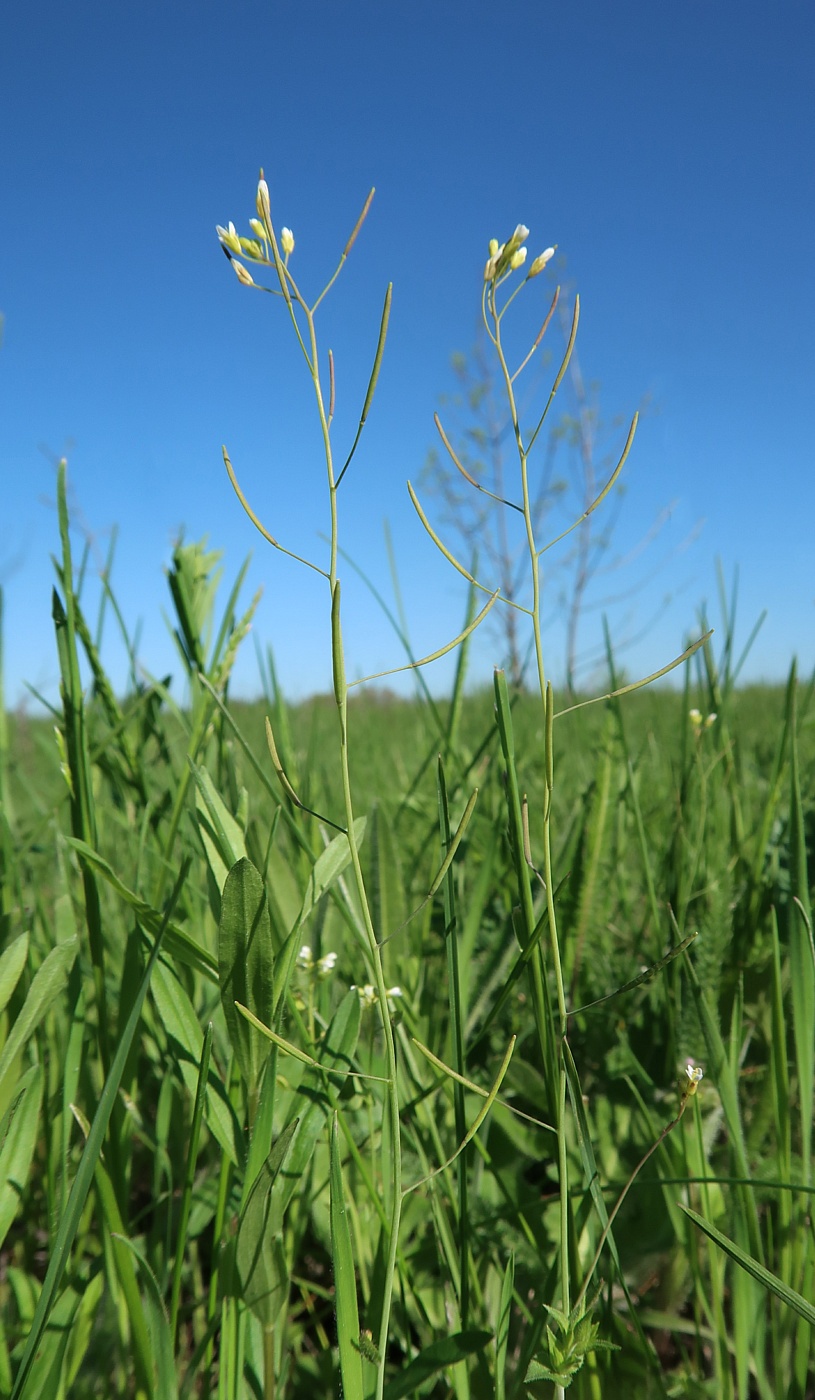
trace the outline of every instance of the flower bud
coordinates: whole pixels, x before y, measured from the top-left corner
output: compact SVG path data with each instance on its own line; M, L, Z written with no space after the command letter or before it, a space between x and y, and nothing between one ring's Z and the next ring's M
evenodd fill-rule
M256 206L259 217L267 227L271 228L271 214L269 193L268 186L261 172L256 199Z
M250 219L249 222L251 228L258 238L265 239L266 236L265 227L260 219Z
M543 270L554 255L557 245L549 247L535 258L529 270L528 278L536 277Z
M253 279L244 265L235 259L232 259L231 262L239 281L244 285L249 286L255 286Z
M285 256L289 256L295 248L295 241L291 230L284 226L281 230L281 246Z
M499 244L497 239L494 238L489 241L489 251L491 258L495 258L500 252Z
M221 244L234 253L240 253L241 249L240 240L237 234L234 223L230 221L227 228L216 224L216 232Z
M526 247L519 247L512 255L510 261L510 269L515 270L523 265L526 260L527 255L527 251Z

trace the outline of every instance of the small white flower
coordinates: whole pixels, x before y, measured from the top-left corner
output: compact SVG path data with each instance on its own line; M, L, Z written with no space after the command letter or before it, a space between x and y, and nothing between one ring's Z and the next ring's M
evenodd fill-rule
M365 984L364 988L352 984L351 990L357 991L363 1010L371 1009L379 1001L377 990L373 984ZM390 1011L395 1011L394 1001L402 997L403 993L399 985L385 990Z
M309 945L302 945L297 958L297 966L304 970L310 971L313 966L313 954Z
M284 226L281 230L281 246L285 256L289 256L295 248L295 241L291 230Z
M250 226L258 238L265 239L266 235L264 225L260 219L253 218L249 220Z
M230 221L227 228L216 224L216 233L222 245L226 247L231 251L235 253L241 253L241 244L234 223Z
M337 961L337 952L330 952L318 960L316 964L317 979L324 980L332 974Z
M526 247L519 247L513 254L510 260L510 266L512 270L516 270L523 265L526 260L527 255L527 251Z
M351 990L356 990L363 1009L369 1009L376 1003L377 997L376 990L373 984L366 984L362 987L352 984Z
M697 1091L699 1084L704 1076L704 1070L692 1061L688 1061L686 1065L686 1083L684 1089L685 1094L689 1096L694 1095Z
M521 244L528 238L530 229L522 224L517 225L510 242L517 247Z
M692 724L695 729L700 729L702 722L702 716L698 708L692 708L689 713L689 717Z

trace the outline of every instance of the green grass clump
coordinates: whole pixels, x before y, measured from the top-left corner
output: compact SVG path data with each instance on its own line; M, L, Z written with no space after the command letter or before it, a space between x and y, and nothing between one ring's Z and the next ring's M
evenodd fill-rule
M529 555L530 607L519 607L535 658L528 687L511 696L500 671L491 689L465 690L469 637L499 596L458 561L472 588L460 638L454 693L442 704L420 682L415 700L345 683L339 562L340 487L360 436L337 466L332 441L334 366L318 351L317 316L288 269L294 240L274 228L263 179L250 239L220 230L242 284L270 270L311 377L324 448L332 530L324 560L304 562L323 577L332 627L332 694L289 707L268 659L263 706L231 703L229 678L256 604L239 609L243 570L220 608L218 556L203 543L177 545L169 577L181 681L143 679L116 697L86 613L71 549L64 466L59 477L60 554L53 603L62 703L48 720L4 715L0 739L0 1396L272 1397L525 1396L806 1396L812 1393L812 1136L815 970L810 913L814 745L810 688L737 689L731 612L718 660L709 634L681 657L683 689L639 689L617 681L610 646L608 695L556 699L544 665L539 545L528 501L529 456L549 405L530 431L519 420L504 314L546 255L519 282L525 229L489 251L482 306L516 432L519 482L513 508ZM391 308L387 294L360 431L371 407Z

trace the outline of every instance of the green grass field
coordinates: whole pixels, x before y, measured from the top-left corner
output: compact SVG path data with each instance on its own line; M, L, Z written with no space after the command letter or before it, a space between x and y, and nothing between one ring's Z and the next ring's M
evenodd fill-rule
M336 1392L340 1251L331 1173L340 1173L353 1301L361 1394L370 1394L383 1278L388 1184L379 1156L386 1123L377 1076L387 1072L375 1006L348 989L370 983L357 900L327 822L298 810L277 786L263 731L268 713L289 779L303 804L340 825L343 811L332 699L221 707L202 683L184 709L150 686L118 707L96 657L97 680L70 743L70 719L9 716L3 774L3 908L0 1205L2 1242L0 1393L30 1395L331 1395ZM813 971L803 916L809 893L800 853L812 844L813 716L808 688L729 690L710 650L687 665L686 689L646 691L556 718L551 851L569 1011L634 986L569 1019L568 1045L580 1078L581 1110L568 1130L570 1269L584 1282L609 1213L641 1160L676 1114L688 1058L707 1071L689 1109L636 1175L590 1279L596 1336L619 1350L589 1350L571 1385L575 1395L809 1395L811 1324L729 1259L680 1208L687 1204L797 1293L812 1298L811 1080L803 1095L796 1029L812 1012L793 984ZM560 1241L552 1076L535 1025L534 957L521 945L517 881L493 691L485 689L442 704L372 692L348 705L357 809L367 820L360 850L393 1006L406 1188L400 1231L384 1394L508 1396L553 1392L552 1382L523 1383L557 1307ZM259 917L272 978L289 961L278 1001L249 955L241 996L282 1038L272 1044L225 1014L225 878L245 856L259 873L233 890L239 943ZM518 782L528 796L530 846L541 843L540 703L523 694L512 705ZM13 1383L65 1220L72 1224L25 1389ZM440 758L453 830L476 786L479 797L446 879L428 900L442 857L439 810ZM485 1102L421 1051L452 1067L460 1047L464 1078L489 1093L512 1035L515 1052L487 1116L461 1155L450 1161ZM299 1129L262 1212L246 1182L295 1118ZM647 981L640 974L696 930L699 939ZM160 930L164 940L142 1003L140 984ZM263 1242L260 1262L242 1258L243 1233ZM545 1007L554 995L546 955L541 957ZM709 730L688 718L720 706ZM539 882L532 880L536 920L546 908ZM804 932L804 970L796 970L796 939ZM798 696L797 746L789 716Z
M519 511L529 547L529 607L519 607L535 655L527 690L511 696L504 675L467 678L470 625L485 590L473 580L453 691L443 704L419 685L411 702L377 689L349 693L343 661L338 489L355 448L337 472L332 450L333 360L320 361L314 314L288 272L289 247L276 242L262 179L252 242L222 229L228 248L276 275L313 383L323 436L332 528L322 573L331 620L332 693L291 709L264 659L264 704L231 704L228 680L251 623L237 580L227 598L216 593L217 555L196 544L177 545L168 578L179 661L174 680L149 680L133 661L130 694L116 696L72 556L64 463L58 485L60 546L52 611L61 679L61 705L44 719L7 714L0 699L0 1398L133 1397L137 1400L399 1400L655 1397L803 1399L814 1395L815 1239L811 1212L815 995L810 873L815 867L815 710L810 683L740 690L733 615L672 671L673 689L625 687L609 654L607 697L556 696L547 678L540 621L541 574L526 472L532 444L517 416L502 334L501 286L521 267L521 225L485 267L484 316L503 373L519 454ZM370 408L389 315L388 296L360 429ZM111 591L106 626L122 617Z

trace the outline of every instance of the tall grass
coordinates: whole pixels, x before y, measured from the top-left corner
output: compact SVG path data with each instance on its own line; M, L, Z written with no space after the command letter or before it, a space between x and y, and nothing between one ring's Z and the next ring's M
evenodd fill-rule
M786 694L737 690L736 616L726 599L720 655L709 636L682 656L684 691L643 692L616 679L610 642L608 692L596 706L555 703L539 619L544 550L529 510L528 463L552 396L528 428L514 406L526 352L514 350L507 314L548 258L523 264L524 229L489 252L482 307L509 403L518 454L516 512L529 563L535 689L513 695L499 672L492 689L465 693L468 640L499 594L447 551L413 495L426 527L471 586L460 635L433 655L460 648L454 695L442 705L426 687L412 703L347 685L343 657L341 489L372 405L391 311L387 292L356 441L335 456L333 358L319 349L318 312L357 238L370 198L327 287L309 302L292 275L292 235L276 231L263 179L250 240L221 229L221 241L246 286L266 269L312 381L332 528L324 559L290 561L321 574L331 626L333 693L304 707L287 707L270 655L263 658L264 708L232 705L228 682L256 604L239 610L243 570L219 610L219 558L204 545L178 543L168 577L184 698L169 679L142 680L120 701L104 670L101 623L91 627L72 553L64 465L58 481L60 548L52 610L61 674L61 705L48 724L0 714L0 1011L0 1396L412 1396L643 1395L804 1397L813 1391L811 1169L815 980L809 874L813 761L811 694L791 672ZM225 452L228 471L247 512L273 547L287 552L255 515ZM109 586L107 618L125 616Z

